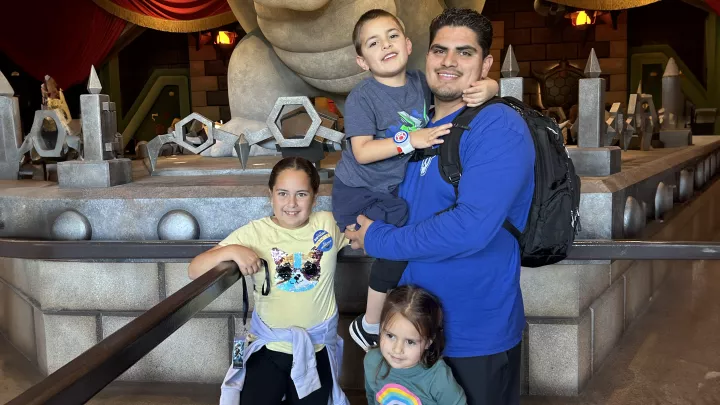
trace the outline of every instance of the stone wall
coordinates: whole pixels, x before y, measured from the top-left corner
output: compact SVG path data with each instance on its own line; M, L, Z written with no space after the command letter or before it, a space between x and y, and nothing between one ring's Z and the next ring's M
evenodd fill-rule
M614 31L611 25L599 23L583 30L573 27L569 19L563 18L543 17L533 10L533 1L519 0L489 0L482 13L493 21L502 21L502 24L493 24L495 29L504 29L502 51L500 55L504 58L508 45L512 45L519 64L520 76L526 78L524 83L525 103L535 104L539 85L530 72L542 73L550 69L564 59L574 66L584 69L590 50L594 48L607 82L606 103L622 102L624 108L627 104L627 73L629 68L627 60L627 12L621 13L618 22L618 29ZM500 67L503 60L497 59L490 76L497 80L500 76Z
M189 33L188 38L192 111L203 115L211 120L227 122L231 119L227 87L228 83L227 76L227 71L229 60L229 52L227 58L212 44L202 45L198 47L195 35Z

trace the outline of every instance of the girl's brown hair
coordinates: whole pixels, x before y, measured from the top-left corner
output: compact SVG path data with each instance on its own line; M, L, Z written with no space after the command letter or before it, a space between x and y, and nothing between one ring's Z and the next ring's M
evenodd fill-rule
M272 191L279 175L281 173L286 170L290 169L303 171L309 178L312 190L314 195L318 194L320 182L320 178L317 170L311 162L301 157L286 157L279 161L273 168L270 175L268 184L270 191Z
M384 330L394 316L399 314L406 318L426 341L431 340L432 344L422 353L421 362L425 368L431 368L441 357L445 344L443 329L443 313L440 303L436 297L424 289L409 285L394 288L387 296L382 310L380 328ZM378 374L383 364L387 364L383 357ZM383 378L388 377L386 373Z

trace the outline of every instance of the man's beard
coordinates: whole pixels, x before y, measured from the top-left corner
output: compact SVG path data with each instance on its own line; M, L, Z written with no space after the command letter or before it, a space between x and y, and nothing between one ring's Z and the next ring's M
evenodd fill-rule
M461 90L446 88L435 88L431 87L431 90L434 95L436 99L445 102L453 101L461 98L463 94Z

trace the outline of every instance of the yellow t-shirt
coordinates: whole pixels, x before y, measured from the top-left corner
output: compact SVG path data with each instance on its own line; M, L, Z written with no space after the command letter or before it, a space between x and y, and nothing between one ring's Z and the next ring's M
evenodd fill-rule
M285 229L276 224L268 217L253 221L233 232L219 244L223 246L237 244L250 248L261 258L267 261L270 278L270 293L266 296L261 295L261 287L265 279L264 269L252 276L256 286L254 294L255 311L268 326L274 328L285 328L293 326L307 328L317 325L332 317L336 309L334 289L334 280L338 251L349 243L337 226L332 214L328 212L317 212L310 215L308 224L298 229ZM292 354L292 344L280 342L267 344L268 349ZM323 345L316 345L316 351L322 350Z

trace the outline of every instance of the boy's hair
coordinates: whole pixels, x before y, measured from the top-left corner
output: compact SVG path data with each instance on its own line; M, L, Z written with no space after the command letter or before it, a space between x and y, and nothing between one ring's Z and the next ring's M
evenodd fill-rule
M488 54L492 44L493 30L490 20L476 11L471 9L448 8L432 20L430 27L429 44L432 45L434 39L439 29L447 26L456 27L465 27L471 29L476 33L478 42L482 49L483 60Z
M320 181L319 173L313 164L307 160L301 157L286 157L278 162L273 168L270 175L268 185L270 190L272 191L274 187L279 174L286 170L290 169L303 171L309 178L312 190L314 195L317 195L319 189Z
M358 55L362 57L361 47L362 45L360 36L360 32L366 22L383 17L388 17L393 19L397 24L401 32L405 35L403 24L396 16L389 12L381 9L373 9L364 13L355 24L352 35L352 40Z
M445 343L443 328L443 311L437 298L427 291L418 287L406 285L394 289L388 293L382 310L380 328L384 329L388 323L396 314L400 314L408 320L425 340L432 340L431 345L422 353L421 362L426 368L430 368L439 360L444 349Z

